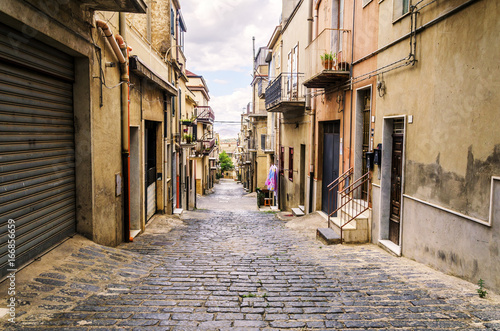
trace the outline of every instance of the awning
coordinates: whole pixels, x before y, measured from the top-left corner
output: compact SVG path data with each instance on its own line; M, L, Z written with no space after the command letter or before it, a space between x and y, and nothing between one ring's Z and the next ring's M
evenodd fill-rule
M156 84L162 89L173 96L177 96L177 89L170 83L155 73L143 62L141 60L138 56L134 55L134 56L130 57L130 70L140 76L148 79Z

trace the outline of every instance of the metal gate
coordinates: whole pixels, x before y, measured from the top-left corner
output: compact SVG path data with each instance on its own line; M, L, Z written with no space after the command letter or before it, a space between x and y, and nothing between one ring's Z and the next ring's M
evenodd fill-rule
M15 269L75 232L75 166L73 110L73 60L70 56L36 40L28 38L21 33L0 23L0 277L6 276L8 269ZM12 233L15 234L15 257L9 255L8 240L13 238ZM7 228L12 222L15 226L15 232L13 227ZM9 239L9 228L12 232Z

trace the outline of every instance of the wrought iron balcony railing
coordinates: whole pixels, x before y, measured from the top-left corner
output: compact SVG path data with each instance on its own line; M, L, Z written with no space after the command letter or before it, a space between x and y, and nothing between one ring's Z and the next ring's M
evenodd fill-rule
M300 73L281 73L280 75L270 82L265 92L265 102L266 110L271 111L284 111L279 109L271 110L273 108L279 108L280 104L286 102L305 102L305 89L303 85L304 74Z
M213 123L215 119L215 115L211 107L209 106L199 106L195 108L195 109L197 116L196 118L198 122L204 122L213 124Z
M326 28L306 47L306 57L309 59L305 77L304 86L311 88L322 88L347 81L349 78L349 72L351 61L351 43L350 30L338 29L334 29Z
M263 149L265 153L274 153L275 149L275 135L273 134L271 135L264 135L265 138L262 142L261 140L262 149Z
M258 95L261 99L262 98L265 96L265 92L267 85L268 87L268 83L267 79L260 79L258 82Z

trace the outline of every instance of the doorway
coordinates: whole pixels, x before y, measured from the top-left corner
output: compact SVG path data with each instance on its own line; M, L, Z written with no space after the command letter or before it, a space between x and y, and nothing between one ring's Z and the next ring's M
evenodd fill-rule
M156 193L157 189L156 186L157 172L156 168L157 164L157 127L156 123L149 121L145 121L145 166L146 208L146 222L155 214L157 209L156 198Z
M130 131L130 225L131 237L133 237L139 233L141 228L141 206L141 179L140 134L139 128L130 126Z
M405 153L404 149L405 135L405 117L397 117L384 119L382 150L382 167L381 190L380 213L380 240L383 244L388 243L390 250L393 246L396 254L401 254L401 236L403 216L402 214L403 206L402 196L404 192L404 157Z
M371 118L371 93L372 91L371 86L357 89L356 98L355 139L355 153L354 151L355 158L354 162L355 166L354 169L355 179L359 178L369 171L366 161L366 153L372 151L373 145L373 136ZM361 188L361 199L366 200L368 196L368 187L369 183L365 182Z
M306 145L301 143L300 148L300 166L299 170L300 174L300 201L299 201L301 206L305 206L305 198L306 170L305 172L306 164Z
M389 229L389 240L398 245L399 245L400 233L401 207L401 199L402 187L401 183L402 173L402 164L403 142L403 133L397 133L396 122L393 135L391 171L391 187L390 206Z
M323 169L322 192L322 211L329 214L337 208L337 189L335 189L329 193L328 185L334 181L339 175L340 142L340 121L334 121L330 122L325 122L323 125L324 134L323 135Z

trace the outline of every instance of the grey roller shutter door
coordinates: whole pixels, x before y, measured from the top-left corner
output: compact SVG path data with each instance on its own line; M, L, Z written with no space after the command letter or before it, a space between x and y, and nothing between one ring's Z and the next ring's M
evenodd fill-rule
M75 232L75 167L73 107L73 79L74 75L73 58L64 53L34 39L26 38L23 34L4 25L0 25L0 269L0 277L5 276L9 267L8 244L8 219L15 220L16 237L15 268L20 266Z

